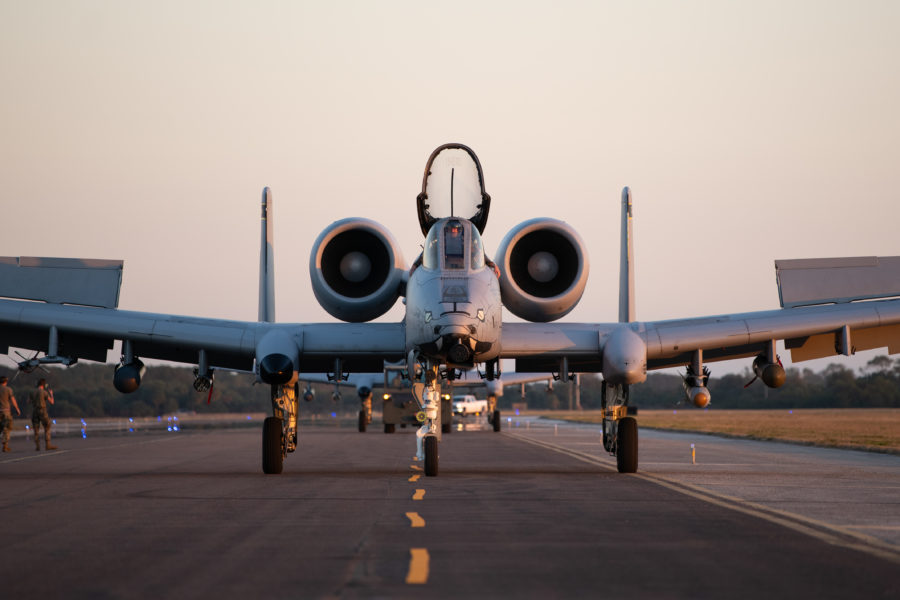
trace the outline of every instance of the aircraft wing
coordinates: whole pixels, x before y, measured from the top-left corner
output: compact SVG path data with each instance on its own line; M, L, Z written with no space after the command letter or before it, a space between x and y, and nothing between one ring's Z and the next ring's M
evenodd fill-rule
M603 354L610 350L610 340L618 339L620 330L627 328L636 334L646 346L647 369L656 369L689 364L695 350L703 350L703 361L716 361L755 356L765 352L773 340L784 340L795 362L887 346L889 353L900 352L900 299L808 306L695 318L626 323L595 324L581 323L505 323L503 327L503 358L515 358L517 372L559 371L559 359L566 357L571 372L599 372L603 370Z
M336 356L342 357L344 370L355 372L376 372L382 370L384 360L398 361L404 357L405 340L402 323L338 323L282 324L211 319L81 306L12 300L0 300L0 351L8 352L9 347L38 350L48 354L105 362L115 340L130 340L134 356L197 364L199 352L204 350L209 367L252 371L258 346L270 332L280 332L297 345L302 372L328 372L334 369Z

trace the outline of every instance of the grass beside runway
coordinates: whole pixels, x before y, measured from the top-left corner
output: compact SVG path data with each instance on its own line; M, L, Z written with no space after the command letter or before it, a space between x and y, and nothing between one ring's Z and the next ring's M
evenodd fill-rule
M777 440L821 446L864 450L900 454L900 409L827 409L761 410L729 410L680 408L676 410L640 410L637 416L639 426L656 429L717 434L760 440ZM586 411L575 413L567 411L540 411L527 413L550 418L576 422L600 423L600 411Z

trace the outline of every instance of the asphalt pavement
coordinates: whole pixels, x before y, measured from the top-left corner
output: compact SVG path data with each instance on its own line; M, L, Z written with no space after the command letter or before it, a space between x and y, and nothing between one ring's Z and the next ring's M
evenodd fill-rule
M440 443L440 476L427 478L414 458L414 436L408 428L387 436L376 427L364 434L338 427L302 427L298 451L287 458L282 475L261 474L261 435L257 429L227 429L59 438L59 451L36 452L27 440L14 440L13 452L0 456L0 504L4 518L0 571L4 597L127 598L352 598L356 597L693 598L900 597L900 457L773 444L681 437L641 430L641 463L638 475L618 475L599 444L596 428L510 419L498 435L472 417Z

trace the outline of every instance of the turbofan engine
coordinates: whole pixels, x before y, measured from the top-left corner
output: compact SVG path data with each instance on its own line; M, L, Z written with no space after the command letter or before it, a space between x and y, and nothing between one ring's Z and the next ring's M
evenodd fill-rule
M335 222L322 232L313 245L310 257L310 274L314 293L321 306L333 316L347 322L365 322L380 316L389 310L399 297L406 266L396 241L386 228L374 221L361 218L351 218Z
M500 244L495 259L501 273L500 282L503 305L516 315L531 322L549 322L564 316L576 306L582 296L588 276L589 264L583 241L574 229L562 221L548 218L540 218L523 222L508 232Z

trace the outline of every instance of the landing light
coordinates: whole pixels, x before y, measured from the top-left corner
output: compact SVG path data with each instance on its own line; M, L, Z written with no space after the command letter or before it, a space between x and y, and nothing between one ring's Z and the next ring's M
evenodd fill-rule
M483 309L479 308L477 311L476 316L478 320L484 322L485 318L485 314Z
M430 311L425 311L424 318L425 323L429 323L432 319L432 312Z
M386 393L384 394L383 395L383 400L389 400L391 397L391 395Z

